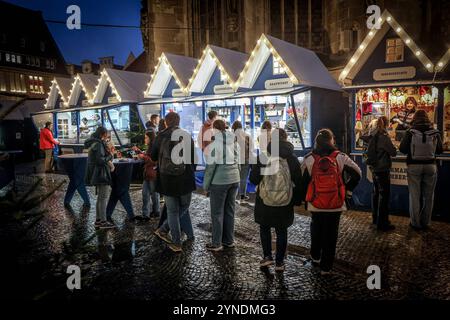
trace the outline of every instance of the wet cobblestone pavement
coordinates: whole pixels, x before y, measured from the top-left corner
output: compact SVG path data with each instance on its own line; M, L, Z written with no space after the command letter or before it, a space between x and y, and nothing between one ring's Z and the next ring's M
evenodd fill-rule
M64 208L62 201L65 185L42 204L42 209L49 209L43 218L31 226L10 222L1 226L0 241L4 257L11 261L5 286L12 297L39 299L111 299L347 299L450 299L450 224L434 221L431 229L423 233L410 230L406 217L390 217L398 229L389 233L379 233L371 225L371 216L366 212L350 211L341 220L336 263L333 275L323 277L306 262L310 245L309 230L310 216L301 210L296 216L295 223L289 230L289 244L285 274L275 274L273 270L263 271L259 269L260 251L258 225L254 223L252 209L250 205L239 206L236 215L236 247L219 253L208 252L204 246L210 239L209 201L204 195L194 194L190 211L196 237L195 241L183 245L183 254L174 254L152 234L157 223L125 223L125 212L119 203L113 217L119 229L96 232L93 225L95 218L95 200L90 211L82 211L80 197L75 194L72 213ZM81 266L83 288L72 293L66 287L66 267L72 264ZM381 267L382 290L367 290L368 265L377 265ZM61 175L45 175L43 184L48 188L67 177ZM140 214L141 194L137 187L131 193L136 214ZM18 176L17 186L19 190L36 179L36 176ZM94 199L94 189L89 189L90 196Z

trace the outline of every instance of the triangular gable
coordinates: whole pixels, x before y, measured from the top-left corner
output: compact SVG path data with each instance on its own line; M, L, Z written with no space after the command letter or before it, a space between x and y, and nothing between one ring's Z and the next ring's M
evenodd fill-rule
M68 101L72 84L74 80L73 78L63 78L55 77L52 81L45 105L45 108L55 108L59 97L66 108L68 105Z
M240 75L237 86L248 89L253 87L260 75L268 60L272 56L280 63L286 74L294 85L302 85L329 89L334 90L341 90L341 88L332 77L327 69L313 51L303 48L282 40L263 34L259 40L249 59Z
M414 54L417 59L421 62L428 72L434 72L434 66L431 61L406 32L403 28L386 9L379 19L381 24L380 29L373 29L369 32L343 70L340 75L339 80L347 83L355 77L364 65L385 36L391 28L393 29L406 45Z
M75 78L72 84L72 87L68 101L68 106L75 106L78 104L81 94L84 93L84 97L88 100L92 100L94 97L95 89L99 81L100 77L92 74L85 74L79 73Z
M437 71L442 71L446 68L450 61L450 49L448 49L446 53L444 55L438 62L436 67Z
M244 67L249 56L244 53L211 45L208 45L205 49L201 58L200 58L193 75L189 82L188 89L192 92L196 92L200 93L204 92L214 73L218 68L221 74L223 74L230 85L233 85L237 80L241 71Z
M91 103L95 104L102 103L108 88L110 88L113 95L117 98L119 102L139 102L143 100L145 87L150 79L150 75L145 73L141 73L105 68L101 73L100 79L92 100Z
M179 89L180 89L187 93L187 86L196 64L197 60L193 58L184 56L175 55L167 53L162 53L157 64L145 91L145 97L162 97L172 79L173 78Z

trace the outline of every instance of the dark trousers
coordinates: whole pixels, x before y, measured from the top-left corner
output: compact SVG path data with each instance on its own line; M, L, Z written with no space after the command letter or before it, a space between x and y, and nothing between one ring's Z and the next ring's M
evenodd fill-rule
M373 223L377 225L378 228L386 227L389 223L389 211L390 189L390 172L380 172L378 173L373 173L373 182L372 205L372 211Z
M276 234L276 263L282 263L286 254L287 246L287 228L275 228ZM272 244L271 227L269 226L260 225L260 234L264 257L272 257Z
M311 231L311 257L315 260L320 260L320 268L324 271L330 271L332 268L336 252L336 246L338 237L339 225L341 213L339 212L312 212Z
M78 191L79 194L84 202L85 205L90 205L90 199L88 193L84 184L83 183L79 183L77 187L74 182L70 181L65 195L64 202L65 205L69 205L76 191Z
M128 218L132 219L134 216L133 208L130 196L128 192L124 192L120 195L118 195L113 192L112 191L107 205L106 212L107 219L111 219L113 213L118 201L120 201L122 204L127 213Z

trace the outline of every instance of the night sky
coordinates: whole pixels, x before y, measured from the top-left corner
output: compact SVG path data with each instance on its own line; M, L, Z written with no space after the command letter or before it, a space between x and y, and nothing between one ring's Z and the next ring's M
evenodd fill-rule
M88 59L98 63L98 57L107 56L114 56L115 64L124 64L129 53L131 50L137 57L143 50L142 39L140 29L120 28L113 28L82 26L80 30L68 30L65 24L46 23L47 24L67 63L73 63L80 64L82 60ZM44 19L66 21L69 15L65 13L68 6L74 4L79 6L81 10L81 23L87 23L140 26L140 0L5 0L11 3L34 10L39 10L43 12Z

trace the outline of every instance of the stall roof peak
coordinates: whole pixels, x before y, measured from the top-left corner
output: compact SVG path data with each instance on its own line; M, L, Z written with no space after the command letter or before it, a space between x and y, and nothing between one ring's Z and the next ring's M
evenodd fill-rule
M196 64L197 60L191 57L184 56L163 52L159 58L157 64L145 91L145 97L162 96L170 81L171 77L174 78L180 88L185 91Z
M246 88L251 88L256 81L268 59L271 55L280 62L293 84L336 90L341 90L340 85L333 79L328 70L316 54L310 50L285 41L266 34L262 34L243 70L236 85L236 90L238 86Z
M75 89L75 85L80 85L82 89L85 93L88 99L92 99L94 97L95 89L97 85L100 78L99 76L93 74L89 74L79 73L74 79L79 81L74 81L73 84L71 95L74 94Z
M189 91L199 92L203 92L211 78L217 67L223 75L226 76L228 82L232 84L237 81L240 73L248 59L249 55L241 52L212 45L207 45L203 52L202 56L199 60L188 86Z
M94 96L93 103L101 103L106 92L108 85L111 86L112 91L116 96L120 102L138 102L142 101L144 97L143 92L150 78L150 74L106 68L102 71Z
M55 104L57 100L58 95L60 95L62 101L65 106L67 106L68 101L70 94L70 92L74 78L55 77L52 81L45 106L47 108L55 107Z
M428 72L432 72L437 71L434 65L425 53L419 47L414 40L396 20L388 10L385 10L379 19L381 24L379 29L374 28L368 33L344 68L339 77L339 81L346 82L351 81L361 69L362 67L372 54L378 45L391 27L396 32L406 46L413 52L416 57L424 66Z

